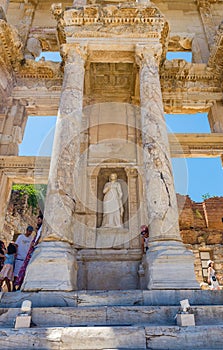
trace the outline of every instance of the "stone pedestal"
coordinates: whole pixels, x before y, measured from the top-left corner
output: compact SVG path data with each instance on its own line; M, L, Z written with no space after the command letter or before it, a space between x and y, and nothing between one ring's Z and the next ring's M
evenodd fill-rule
M76 282L77 278L77 274L76 251L70 244L63 242L42 242L36 249L29 264L27 268L25 279L21 288L22 291L38 291L42 290L47 291L51 291L55 290L60 291L71 291L77 289Z
M193 263L194 257L192 252L186 249L183 243L174 241L165 241L161 242L151 243L148 251L146 257L146 261L148 268L146 271L148 286L147 284L148 289L199 289L198 284L194 276L194 267Z
M193 314L177 314L177 325L181 327L186 326L195 326L195 319Z

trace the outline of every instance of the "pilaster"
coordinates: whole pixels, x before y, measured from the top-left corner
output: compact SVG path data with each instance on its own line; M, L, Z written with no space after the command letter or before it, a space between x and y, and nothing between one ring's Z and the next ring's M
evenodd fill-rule
M136 45L136 61L140 67L139 78L140 76L140 94L142 126L143 157L145 180L145 192L148 215L149 233L149 249L146 259L148 266L148 271L147 280L149 289L169 289L192 288L199 288L195 278L192 252L186 250L182 242L179 231L177 204L172 171L167 132L165 124L161 90L160 86L158 65L162 50L161 45L158 43L150 46Z

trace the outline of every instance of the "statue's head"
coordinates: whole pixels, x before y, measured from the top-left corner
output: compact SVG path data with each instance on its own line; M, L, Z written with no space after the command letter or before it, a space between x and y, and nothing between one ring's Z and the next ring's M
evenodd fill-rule
M117 174L115 173L111 173L109 177L110 182L111 181L113 181L117 180Z

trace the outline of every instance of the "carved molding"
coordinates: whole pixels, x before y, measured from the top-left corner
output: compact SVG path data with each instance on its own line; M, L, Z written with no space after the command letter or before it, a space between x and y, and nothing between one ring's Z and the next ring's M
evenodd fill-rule
M89 5L77 8L70 8L64 11L63 12L60 4L59 6L54 4L52 7L52 11L58 23L58 35L61 43L63 43L69 38L93 38L112 38L116 37L123 38L151 38L161 43L163 47L163 51L166 51L168 43L169 26L167 21L157 7L150 3L145 4L131 3L121 3L123 4L101 5L97 4L93 5Z
M223 72L222 67L223 69L223 20L219 26L214 39L214 44L211 50L209 59L208 63L208 67L212 68L218 75L222 76Z
M217 157L223 155L223 133L213 133L209 134L168 134L169 139L171 155L173 157Z
M1 56L5 58L6 62L7 65L11 65L15 70L20 63L21 62L19 61L23 59L22 48L22 43L19 38L18 34L15 29L6 22L5 21L0 19L0 44Z
M214 42L215 30L215 24L212 16L211 3L209 0L197 0L198 7L199 9L203 24L207 39L209 47L209 49L213 46Z
M61 71L60 67L60 63L47 61L38 61L38 62L31 60L26 60L23 65L20 66L17 71L17 78L39 79L62 79L63 77L62 71Z

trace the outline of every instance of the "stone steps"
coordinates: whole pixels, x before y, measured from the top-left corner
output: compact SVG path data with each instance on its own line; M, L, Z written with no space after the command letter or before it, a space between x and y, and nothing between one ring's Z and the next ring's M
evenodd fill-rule
M119 325L132 326L153 325L162 326L172 326L176 325L175 315L176 315L180 307L172 306L117 306L81 307L56 307L34 308L32 310L32 321L39 327L62 327L85 326L115 326ZM223 306L194 306L192 307L195 317L196 325L223 325ZM17 314L19 313L20 309L16 308L0 308L0 327L7 327L12 328Z
M32 301L32 305L35 307L64 307L89 306L151 306L180 306L180 301L184 299L188 299L191 305L223 305L223 291L199 290L125 290L119 291L115 290L111 291L103 291L88 291L66 292L20 292L2 293L0 307L9 308L17 308L21 306L22 301L27 299Z
M223 326L208 326L186 327L181 328L176 326L144 327L134 327L63 327L23 329L17 330L13 329L1 328L0 333L0 346L1 350L32 350L30 349L44 350L48 349L53 350L124 350L128 349L141 350L145 349L156 350L195 350L203 350L222 349L223 341L222 342Z
M223 291L192 291L188 290L180 291L155 290L151 291L133 290L129 291L80 291L67 293L59 292L51 292L25 293L19 292L2 294L0 305L0 350L27 350L32 349L49 350L123 350L130 349L139 350L146 349L173 350L196 349L200 350L217 349L223 349ZM196 327L178 327L174 319L182 299L188 299L195 315ZM19 311L23 300L32 300L33 305L32 314L32 320L35 325L31 328L17 330L13 328L15 318Z

